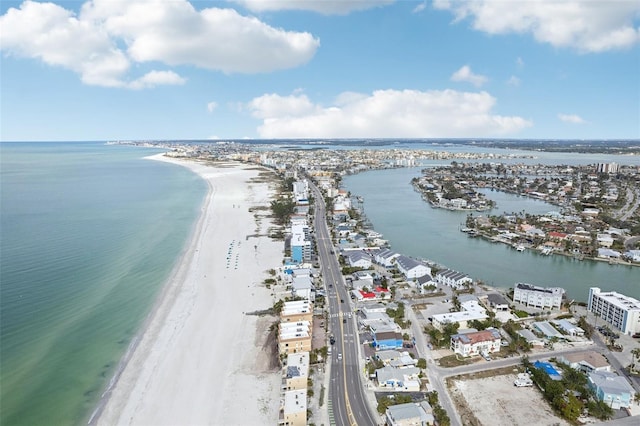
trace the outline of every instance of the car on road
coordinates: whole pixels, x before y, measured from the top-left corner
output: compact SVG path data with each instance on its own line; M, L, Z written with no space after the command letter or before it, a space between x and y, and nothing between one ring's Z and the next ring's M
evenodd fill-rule
M340 302L343 303L344 303L344 299L340 299Z
M343 323L346 323L347 321L347 319L345 318L343 318Z
M338 353L337 358L338 360L342 360L342 354L340 353Z

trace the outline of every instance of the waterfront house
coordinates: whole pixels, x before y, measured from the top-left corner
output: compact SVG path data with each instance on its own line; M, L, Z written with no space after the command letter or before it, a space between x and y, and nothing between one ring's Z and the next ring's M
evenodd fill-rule
M487 296L488 303L490 308L497 312L502 311L509 311L509 302L505 297L498 293L489 293Z
M450 348L453 352L461 355L465 357L483 354L488 354L500 351L501 341L500 333L495 329L488 329L486 330L456 334L451 336L450 344Z
M381 249L375 253L374 258L376 263L388 269L395 267L395 263L394 261L400 254L389 249L385 248L386 249Z
M625 257L633 262L640 262L640 250L630 250L624 253L624 255Z
M615 250L613 250L609 248L598 248L597 251L597 257L607 259L618 259L621 257L621 253Z
M602 401L615 410L622 408L629 408L633 400L634 390L624 377L619 376L613 373L602 371L603 372L595 371L588 374L588 385L594 392L598 400Z
M372 264L372 259L369 253L360 250L351 251L344 254L346 261L350 267L365 268L370 268Z
M403 404L393 405L388 407L385 414L386 418L386 425L391 426L429 426L435 424L435 418L433 415L433 410L426 400L419 403L414 403L412 402Z
M311 324L307 321L302 321L295 323L280 323L278 339L279 354L289 354L301 352L307 352L311 351Z
M482 311L460 311L462 312L457 312L438 314L432 316L432 325L441 331L447 323L458 323L460 329L468 328L468 321L477 320L483 321L489 317Z
M458 289L462 287L466 284L470 284L474 281L467 275L450 269L444 269L437 272L433 279L440 284L449 286L455 289Z
M552 287L546 288L524 283L517 283L514 288L513 301L517 303L522 303L528 306L544 309L545 308L560 308L565 291L564 289L557 287Z
M586 373L590 373L595 371L600 372L610 372L611 368L605 357L600 353L593 351L587 351L571 354L564 354L559 357L559 361L564 363L575 369Z
M431 274L431 268L421 262L407 256L401 255L395 258L395 262L398 269L406 278L408 280L416 279L423 276Z

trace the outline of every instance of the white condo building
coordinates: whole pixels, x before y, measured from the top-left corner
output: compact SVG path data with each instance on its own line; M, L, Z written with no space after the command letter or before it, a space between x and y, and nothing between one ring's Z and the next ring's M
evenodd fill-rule
M565 290L558 287L552 287L546 288L524 283L517 283L514 288L513 301L517 303L522 303L528 306L540 308L560 308Z
M592 287L589 291L588 310L601 318L625 334L631 334L640 333L640 301L634 298L613 291L609 292L602 292L600 288L596 287Z

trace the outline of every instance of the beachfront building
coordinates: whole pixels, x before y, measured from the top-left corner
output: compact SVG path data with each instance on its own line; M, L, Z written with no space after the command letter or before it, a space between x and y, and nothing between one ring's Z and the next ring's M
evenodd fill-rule
M315 289L310 276L293 276L291 284L291 293L293 297L301 298L306 299L313 301L315 297Z
M311 262L313 251L313 247L311 239L310 227L308 225L296 224L291 226L291 238L290 242L291 252L291 258L292 262L298 263Z
M586 373L590 373L595 371L600 372L610 372L611 368L605 357L600 353L593 351L586 351L573 354L564 354L559 357L559 361L575 369Z
M560 309L565 292L564 288L554 287L542 287L524 283L517 283L514 288L513 299L514 302L524 304L529 307L534 307L543 309L548 308L552 309L555 308Z
M280 313L280 322L293 322L306 321L311 322L313 318L313 304L308 300L299 300L295 301L285 302Z
M458 289L468 284L471 284L473 281L469 276L463 273L449 269L445 269L438 271L433 280L439 284L450 286L454 289Z
M634 395L634 390L625 378L609 372L604 372L593 371L588 376L588 385L594 392L598 400L602 401L615 410L622 408L630 408Z
M307 422L307 389L302 390L292 390L284 392L280 409L278 426L306 426Z
M614 291L608 292L603 292L597 287L593 287L589 289L588 310L625 334L631 334L640 333L640 301L634 298L623 295Z
M302 352L311 352L311 323L308 321L300 321L295 323L291 322L285 323L281 322L279 327L278 344L280 354L290 354Z
M452 351L465 357L483 354L487 354L501 351L500 350L501 344L501 337L499 331L495 329L489 329L485 330L451 335L450 348Z
M386 425L391 426L429 426L435 424L435 419L433 415L433 410L426 400L419 403L408 403L389 406L385 412L386 420Z
M283 370L282 391L299 390L306 390L308 385L307 380L309 376L309 361L310 359L309 352L302 352L298 353L290 354L287 357L287 363Z
M423 276L431 274L431 268L421 262L407 256L401 255L395 258L396 266L401 273L405 276L407 280L411 280L416 279Z

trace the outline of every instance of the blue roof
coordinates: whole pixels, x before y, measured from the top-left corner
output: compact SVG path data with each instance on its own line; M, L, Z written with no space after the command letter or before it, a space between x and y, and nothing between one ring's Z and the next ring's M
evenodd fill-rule
M560 373L553 367L553 365L547 362L536 361L533 365L538 369L540 369L546 372L550 377L555 379L560 377Z

